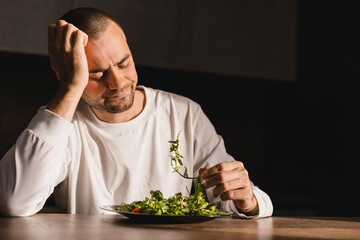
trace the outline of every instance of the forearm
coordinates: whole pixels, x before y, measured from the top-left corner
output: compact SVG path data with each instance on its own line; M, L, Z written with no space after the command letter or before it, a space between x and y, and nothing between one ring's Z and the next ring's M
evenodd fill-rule
M65 119L70 122L72 121L76 108L81 97L83 92L84 87L76 86L72 87L68 86L61 86L58 91L47 106L46 108L50 111Z

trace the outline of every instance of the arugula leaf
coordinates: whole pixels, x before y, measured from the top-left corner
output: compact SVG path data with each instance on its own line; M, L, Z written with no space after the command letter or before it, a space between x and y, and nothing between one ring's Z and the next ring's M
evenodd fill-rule
M183 157L179 152L179 136L181 132L180 130L178 134L176 140L169 141L170 144L171 142L170 150L170 154L171 160L170 162L174 172L178 173L181 176L187 179L198 179L201 177L189 177L187 171L188 173L188 170L186 166L184 166L182 161ZM184 169L183 173L180 172L181 167L184 167Z

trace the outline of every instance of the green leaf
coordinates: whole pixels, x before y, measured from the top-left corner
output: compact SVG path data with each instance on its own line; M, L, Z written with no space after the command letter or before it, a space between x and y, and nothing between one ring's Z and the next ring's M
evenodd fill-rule
M182 159L184 158L179 152L179 138L181 131L179 131L176 140L171 140L167 142L171 143L170 150L170 162L172 169L173 167L173 172L175 172L179 174L181 176L187 179L198 179L201 177L189 177L187 172L187 168L188 167L184 166ZM182 174L180 171L181 167L184 167L184 171Z
M156 199L157 200L163 200L164 198L162 193L158 190L154 191L151 191L152 198Z

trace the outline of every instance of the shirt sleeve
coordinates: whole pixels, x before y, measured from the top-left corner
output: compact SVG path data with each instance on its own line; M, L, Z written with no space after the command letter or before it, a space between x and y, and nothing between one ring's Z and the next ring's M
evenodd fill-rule
M70 161L70 155L67 149L68 138L73 127L71 123L48 110L43 107L38 112L31 121L27 127L18 138L15 144L3 157L0 161L0 212L9 216L28 216L34 214L42 209L47 199L53 191L55 186L66 178L67 172L67 167Z
M194 160L195 158L194 171L202 167L208 168L222 162L236 161L233 157L227 153L224 142L221 136L218 135L214 127L200 108L198 118L194 128L194 134L195 138L194 143ZM233 201L221 201L220 196L214 198L212 194L212 188L206 190L207 196L210 202L215 203L224 211L240 217L249 218L259 218L271 216L273 212L273 206L270 197L258 187L252 183L253 192L257 200L259 208L259 214L256 216L247 216L241 213L239 213L234 204ZM194 172L195 175L198 174Z

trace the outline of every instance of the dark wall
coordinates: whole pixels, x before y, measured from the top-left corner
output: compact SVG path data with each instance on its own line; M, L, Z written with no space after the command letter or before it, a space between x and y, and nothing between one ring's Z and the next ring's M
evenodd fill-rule
M307 107L307 111L312 115L308 130L309 136L300 143L306 149L305 153L308 160L308 168L315 168L314 172L316 177L309 182L317 187L314 191L318 197L319 214L354 215L360 216L360 209L358 205L360 198L356 191L359 187L360 179L357 169L360 153L359 103L360 77L359 71L360 67L360 33L358 25L360 18L355 3L351 1L305 1L300 3L299 54L299 75L301 91L301 99Z
M220 5L218 0L157 0L153 1L139 0L64 0L60 1L52 0L18 1L2 1L0 12L0 50L37 54L47 54L47 29L48 25L55 22L65 12L72 8L83 7L94 7L105 11L121 23L127 36L134 57L139 65L193 71L199 71L244 76L281 79L285 81L296 81L296 46L297 0L222 0Z
M308 214L346 216L360 216L360 198L356 191L360 182L360 178L357 168L360 157L359 97L360 84L359 80L360 58L360 37L358 25L360 19L353 2L347 1L299 1L298 54L298 82L295 87L295 91L282 92L280 87L275 93L265 97L264 140L264 179L265 187L273 198L276 209L275 213L282 214L292 213L297 214Z
M50 68L48 57L44 56L4 52L0 52L1 72L2 72L0 88L0 107L2 110L0 116L0 150L1 156L10 146L14 144L16 139L19 134L26 126L36 112L39 106L44 105L48 102L57 89L57 82Z
M260 79L137 66L139 77L139 84L175 92L189 97L200 103L219 133L224 137L227 149L235 158L244 162L250 173L252 180L269 194L273 200L276 215L292 214L297 215L306 215L359 216L360 210L358 204L360 200L356 191L360 182L357 166L360 156L359 140L360 133L358 111L359 93L359 42L358 18L355 7L346 2L324 3L320 1L300 1L299 6L298 49L298 82L282 82L275 79ZM15 141L16 137L26 125L39 106L46 104L56 90L57 82L50 69L47 57L12 53L0 52L2 75L0 91L0 104L2 111L0 122L0 150L1 156Z

